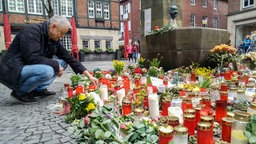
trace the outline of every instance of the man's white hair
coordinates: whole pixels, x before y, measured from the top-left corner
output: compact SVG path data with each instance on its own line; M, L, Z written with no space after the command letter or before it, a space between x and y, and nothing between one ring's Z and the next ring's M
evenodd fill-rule
M58 25L67 26L71 31L72 28L70 23L66 17L59 15L56 15L52 16L49 20L49 24L54 23Z

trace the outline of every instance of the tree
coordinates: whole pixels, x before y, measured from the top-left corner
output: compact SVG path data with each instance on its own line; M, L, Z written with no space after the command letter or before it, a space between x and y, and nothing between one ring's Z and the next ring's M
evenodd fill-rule
M43 7L45 8L48 14L48 18L50 19L54 14L54 13L52 5L52 1L54 0L42 0Z

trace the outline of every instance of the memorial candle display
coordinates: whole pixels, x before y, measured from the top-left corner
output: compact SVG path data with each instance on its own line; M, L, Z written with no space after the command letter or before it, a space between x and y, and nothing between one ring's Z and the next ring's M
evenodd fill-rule
M122 101L125 96L125 91L122 87L122 89L116 91L118 99L119 106L120 105L122 105Z
M227 113L227 101L223 100L216 100L215 104L216 102L215 113L215 121L219 123L223 122L222 121L222 118L225 117L226 117Z
M161 125L163 126L159 126L159 144L169 144L173 138L173 127L172 127L168 125Z
M131 113L132 109L131 101L127 98L123 98L122 103L122 115L125 116Z
M167 116L168 114L168 107L170 107L171 103L170 99L163 99L162 102L162 114L161 112L162 116Z
M151 94L149 95L148 96L149 110L149 114L152 119L157 118L155 117L159 117L159 104L158 95L156 94Z
M200 144L214 144L213 133L212 127L210 123L200 122L199 121L197 128L197 143Z
M232 124L234 121L234 119L233 118L225 117L222 119L222 140L230 143L231 139L231 134Z
M183 117L184 121L183 126L184 126L188 128L188 134L190 135L194 135L195 130L196 126L195 115L189 114L185 114L183 115L184 119Z
M100 97L103 101L106 100L108 100L108 90L107 85L101 85L99 89L99 93Z

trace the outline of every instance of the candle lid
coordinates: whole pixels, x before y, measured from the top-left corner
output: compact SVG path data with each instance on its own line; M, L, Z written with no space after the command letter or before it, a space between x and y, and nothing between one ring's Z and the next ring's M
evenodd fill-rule
M235 113L235 119L238 120L246 122L249 122L250 120L251 115L249 113L241 111L237 111L233 112Z
M232 112L227 112L227 117L229 117L234 118L235 114Z
M222 123L226 125L230 125L234 122L234 118L227 117L223 117L222 119Z
M233 86L228 89L232 90L237 90L237 87Z
M197 111L199 111L203 108L201 107L196 107L194 109Z
M168 119L170 121L178 121L180 119L178 117L174 116L169 116Z
M177 126L175 127L174 128L174 133L178 135L184 135L188 133L188 129L186 127L182 126Z
M221 86L228 86L228 83L224 82L221 82Z
M135 110L134 108L134 113L135 115L139 115L143 113L144 111L144 109L142 108L136 108Z
M211 100L209 96L205 96L201 99L204 101L210 101Z
M256 110L256 102L251 102L250 104L250 108L254 110Z
M128 98L124 97L122 101L122 104L125 105L130 105L131 103L131 102Z
M196 94L192 92L188 94L188 97L195 97L196 95Z
M187 103L191 103L192 102L190 98L186 97L183 99L183 102Z
M184 115L184 119L186 119L190 120L195 118L195 115L193 114L184 114L183 117Z
M202 108L206 106L205 104L197 104L196 107L198 108Z
M207 116L201 116L200 119L201 122L206 122L213 123L213 117L211 116L205 115Z
M210 130L211 128L211 124L207 122L198 122L197 129L200 130Z
M244 93L244 90L243 89L239 89L238 88L237 93Z
M185 109L184 114L195 114L195 110L193 109Z
M159 127L159 133L163 136L168 136L172 134L173 132L173 127L168 125L162 125L160 126Z

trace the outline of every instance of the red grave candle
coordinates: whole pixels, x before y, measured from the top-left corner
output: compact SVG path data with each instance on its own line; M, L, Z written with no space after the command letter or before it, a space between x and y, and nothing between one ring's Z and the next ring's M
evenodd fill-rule
M216 102L215 113L215 121L219 123L220 123L222 122L222 118L225 117L226 117L227 113L227 101L221 100L216 100L215 104Z
M222 140L230 143L231 139L231 132L232 124L234 121L234 119L229 117L226 117L222 118Z
M166 99L162 101L162 116L168 116L168 107L170 107L171 103L171 101Z
M132 109L131 102L128 98L124 98L122 101L122 115L125 116L131 113Z
M159 144L169 144L173 138L173 127L172 127L168 125L161 125L163 126L159 126Z
M184 121L183 126L187 127L188 129L188 134L190 135L194 135L195 130L196 126L195 115L189 114L184 114L183 117L184 117Z
M214 142L213 136L213 132L212 129L211 124L203 122L199 122L197 128L197 143L200 144L213 144Z

